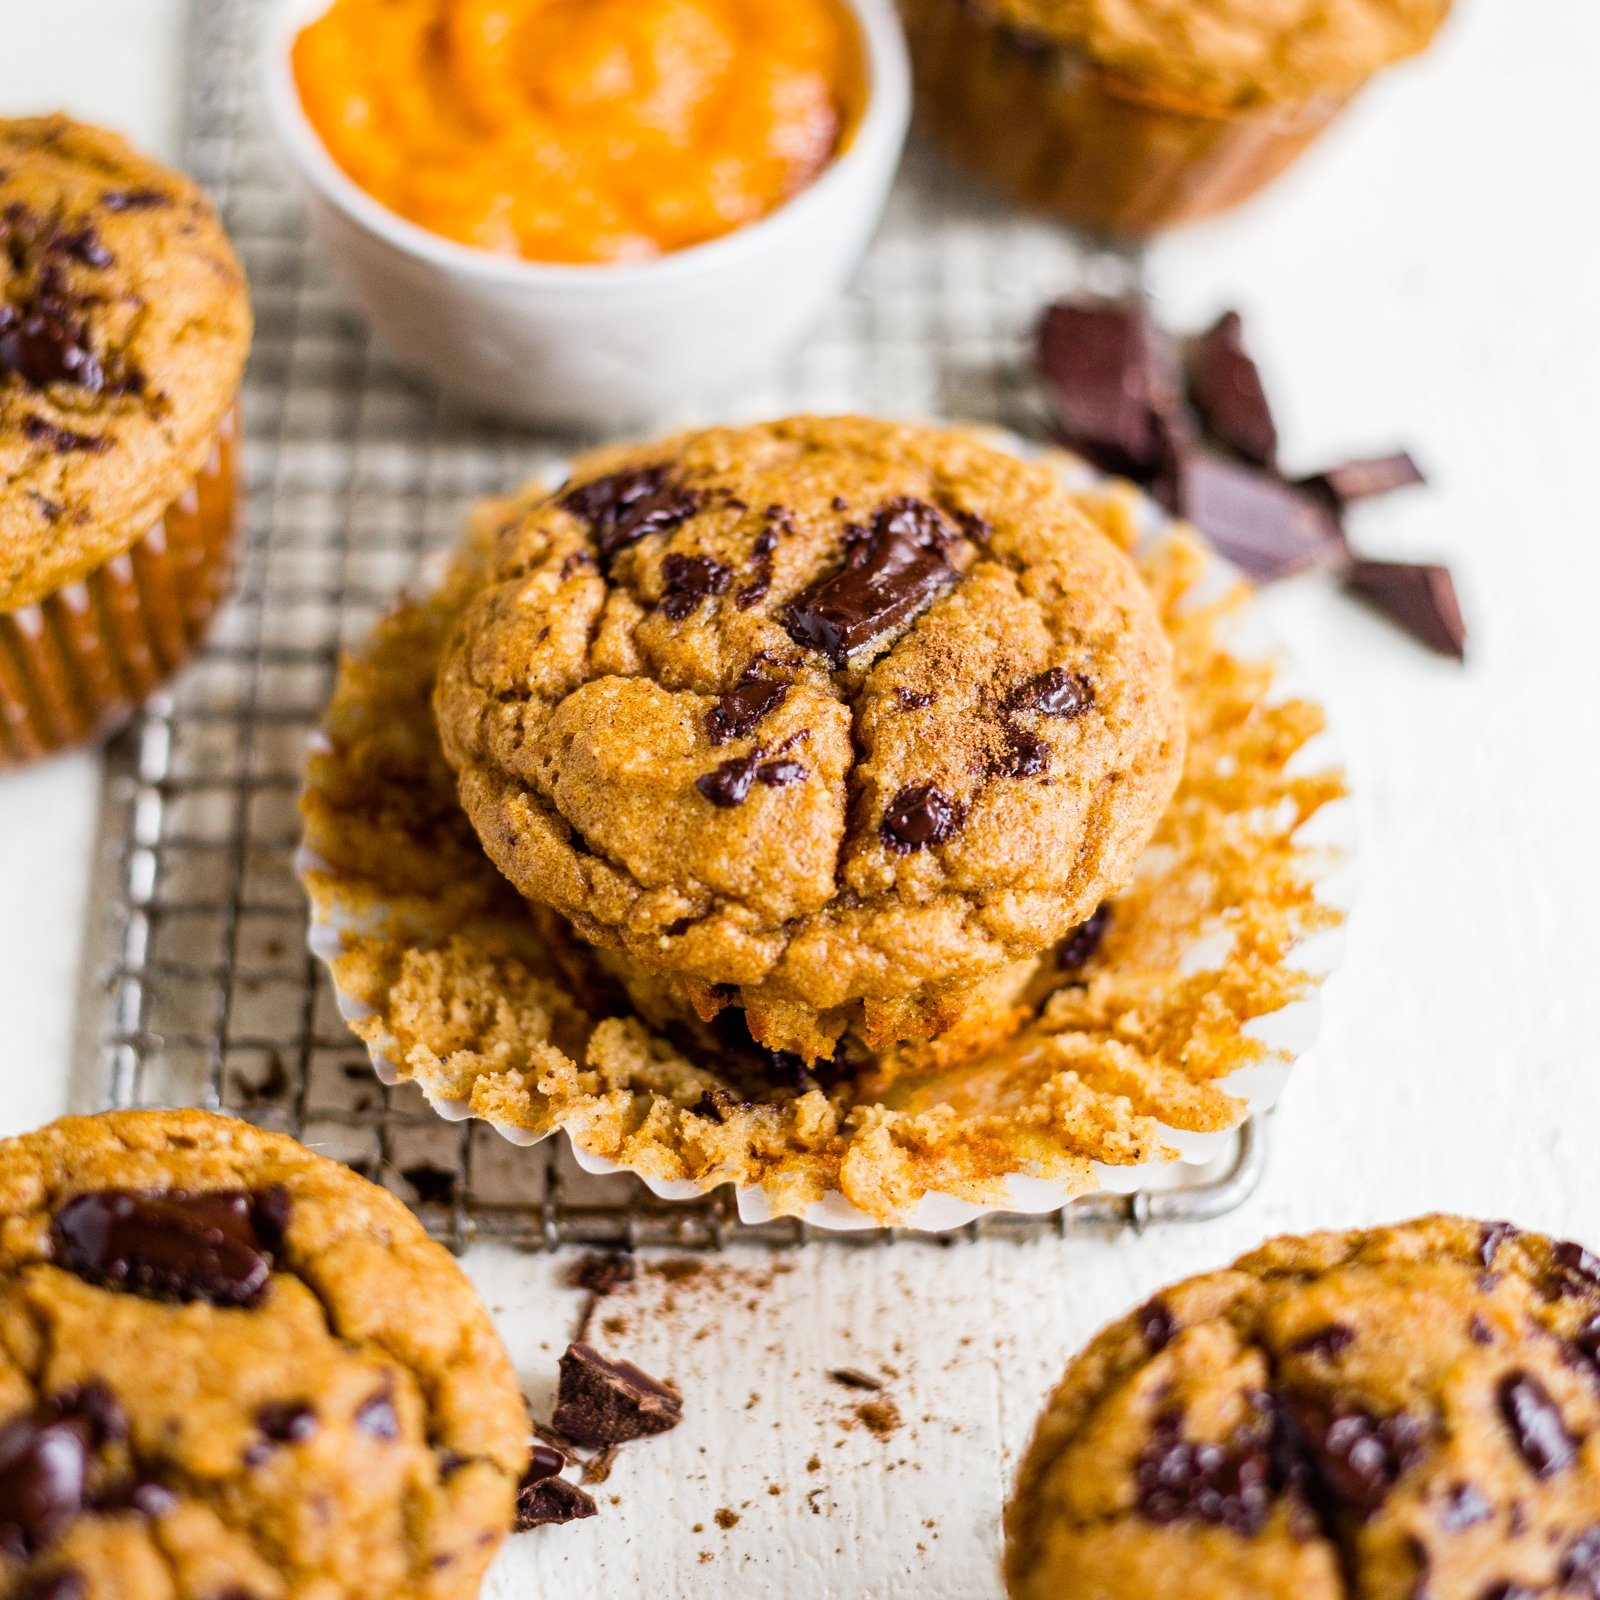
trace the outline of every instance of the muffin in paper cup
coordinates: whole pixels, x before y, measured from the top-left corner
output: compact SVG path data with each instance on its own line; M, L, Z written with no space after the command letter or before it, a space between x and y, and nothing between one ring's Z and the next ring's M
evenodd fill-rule
M525 902L489 863L459 803L430 709L435 673L453 625L475 593L505 504L491 505L428 595L401 604L346 661L308 765L300 870L312 901L311 947L329 966L341 1012L364 1042L383 1081L415 1083L445 1118L479 1117L519 1145L565 1131L586 1171L632 1171L662 1198L685 1199L731 1182L744 1221L791 1215L823 1228L955 1228L988 1211L1053 1211L1083 1193L1144 1188L1212 1158L1246 1118L1271 1106L1317 1036L1320 984L1336 963L1352 879L1353 811L1322 712L1265 626L1248 586L1192 534L1127 485L1105 483L1072 457L1051 455L1066 484L1109 536L1133 552L1172 641L1188 717L1189 751L1177 794L1125 892L1038 964L1006 1042L953 1065L911 1045L836 1079L673 1020L648 1021L629 1000L614 958L584 946L554 914Z
M1133 4L1068 0L900 0L916 71L916 103L921 125L968 169L1013 197L1092 230L1135 239L1220 213L1247 199L1282 173L1382 67L1425 48L1448 12L1450 0L1357 0L1335 7L1298 3L1254 10L1221 0L1133 0Z
M194 184L139 155L115 135L58 117L0 121L0 598L0 768L28 762L108 731L181 666L196 648L229 585L237 528L238 391L252 326L245 279L209 202Z

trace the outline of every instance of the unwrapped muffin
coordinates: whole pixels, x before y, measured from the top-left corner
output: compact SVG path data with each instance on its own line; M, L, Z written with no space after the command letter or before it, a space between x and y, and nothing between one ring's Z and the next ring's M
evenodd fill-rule
M1426 47L1449 11L1450 0L900 0L916 65L918 109L923 124L970 169L1021 200L1046 208L1077 225L1135 238L1217 213L1247 198L1283 171L1378 70Z
M113 726L189 657L227 586L237 518L234 472L237 394L252 324L245 279L209 202L194 184L139 155L116 135L57 117L0 121L0 767L36 758Z
M630 987L648 1012L664 997L704 1020L737 1005L758 1043L817 1060L850 1028L870 1050L943 1034L975 1015L1009 1015L1032 962L1126 884L1179 779L1184 736L1169 644L1133 566L1046 472L962 434L852 418L804 418L757 427L713 430L585 457L561 492L523 511L501 535L484 588L463 617L441 669L435 704L442 743L485 851L518 890L641 969Z

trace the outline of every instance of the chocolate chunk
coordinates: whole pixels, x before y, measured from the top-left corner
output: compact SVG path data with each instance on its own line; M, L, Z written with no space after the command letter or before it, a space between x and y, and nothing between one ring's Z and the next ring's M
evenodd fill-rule
M634 1281L636 1276L636 1264L632 1256L624 1254L595 1254L584 1256L574 1263L566 1277L570 1287L603 1297Z
M89 1426L79 1418L63 1416L52 1407L33 1415L19 1418L0 1429L0 1551L22 1563L54 1542L84 1507L89 1454Z
M1509 1240L1520 1236L1522 1230L1505 1220L1481 1224L1479 1254L1485 1268L1493 1269L1500 1246Z
M932 785L917 785L902 789L891 801L880 826L880 836L891 850L902 854L944 844L962 825L965 815L963 807Z
M1353 562L1346 573L1346 588L1380 611L1429 648L1459 661L1465 659L1466 632L1450 571L1441 565L1359 559Z
M1177 409L1178 399L1175 366L1170 345L1138 302L1083 300L1055 304L1046 311L1039 333L1039 359L1063 441L1105 470L1144 480L1161 467L1167 440L1159 420Z
M92 394L101 391L105 377L103 366L89 345L87 332L82 320L72 316L62 301L41 296L20 315L0 303L0 377L13 373L34 389L42 389L56 383L75 384Z
M1189 1520L1225 1527L1244 1537L1256 1536L1266 1524L1277 1493L1268 1427L1254 1424L1243 1425L1226 1445L1193 1443L1182 1438L1180 1416L1169 1411L1156 1419L1150 1440L1134 1464L1137 1511L1147 1519L1160 1525Z
M718 700L706 714L705 727L712 744L718 746L748 735L764 717L780 705L788 693L789 685L762 679L755 679L742 683Z
M1513 1372L1502 1378L1497 1388L1498 1406L1520 1454L1536 1478L1545 1479L1571 1466L1577 1457L1577 1443L1568 1429L1556 1404L1540 1380L1528 1372Z
M744 803L756 782L768 787L784 787L803 782L809 777L809 770L791 759L767 760L760 753L750 756L730 759L696 780L695 788L718 809L732 809Z
M529 1467L522 1481L525 1486L560 1474L568 1463L568 1458L559 1450L547 1444L536 1443L531 1447Z
M1191 343L1188 353L1190 395L1206 426L1219 441L1244 459L1270 468L1276 456L1277 434L1257 366L1242 347L1242 323L1238 313L1229 310L1211 329Z
M667 555L662 564L664 592L658 609L673 621L685 620L706 598L724 593L731 583L732 573L724 564L706 556L685 556L675 552Z
M146 1480L135 1482L127 1487L121 1497L121 1504L141 1515L150 1518L160 1517L175 1509L179 1502L178 1496L164 1485L153 1481Z
M1296 1340L1290 1347L1291 1353L1312 1355L1327 1361L1337 1360L1356 1340L1354 1330L1341 1323L1332 1323Z
M1440 1526L1449 1531L1458 1531L1490 1519L1493 1515L1493 1508L1483 1494L1470 1484L1462 1482L1453 1486L1439 1515Z
M682 1420L682 1401L674 1392L630 1363L609 1361L585 1343L571 1345L561 1359L557 1406L551 1422L561 1436L584 1446L604 1446L669 1431Z
M411 1187L420 1203L427 1204L450 1205L455 1201L457 1186L457 1174L452 1170L427 1162L421 1162L401 1169L401 1175Z
M255 1420L257 1428L268 1439L276 1443L290 1444L303 1442L313 1436L319 1427L315 1410L307 1402L268 1402L257 1409Z
M1057 718L1075 718L1087 712L1094 704L1093 686L1084 676L1067 672L1064 668L1053 668L1014 688L1007 699L1007 708L1014 712L1035 712Z
M87 1425L89 1444L97 1449L111 1443L121 1442L127 1435L127 1418L122 1406L108 1386L99 1380L91 1380L83 1384L71 1387L54 1396L50 1403L57 1415L73 1417Z
M989 760L986 769L988 776L1022 778L1037 776L1048 771L1051 757L1050 745L1036 735L1013 725L1002 724L1003 745L1000 751Z
M516 1531L521 1532L545 1525L564 1524L595 1516L598 1510L594 1499L579 1486L557 1476L544 1476L537 1479L525 1480L519 1489L516 1510Z
M1283 1408L1292 1436L1297 1440L1321 1490L1337 1502L1368 1514L1379 1507L1396 1481L1419 1460L1426 1430L1421 1420L1405 1411L1381 1418L1350 1402L1297 1393L1283 1398Z
M794 642L825 654L836 669L843 669L852 653L903 628L936 597L955 583L959 577L946 552L959 536L936 508L907 496L880 507L870 529L853 536L844 568L812 585L788 606L784 624Z
M174 1302L203 1301L219 1306L250 1307L260 1303L271 1277L272 1223L264 1239L257 1198L241 1190L202 1193L107 1190L80 1195L60 1209L51 1225L56 1262L91 1283Z
M110 449L110 441L106 437L83 433L58 426L36 415L28 414L22 420L22 430L27 439L46 444L58 454L81 453L101 454Z
M1570 1591L1582 1600L1600 1600L1600 1523L1595 1523L1578 1537L1563 1556L1558 1568L1558 1576L1565 1590Z
M1339 509L1359 501L1393 492L1401 488L1426 483L1424 475L1412 457L1405 451L1381 457L1353 460L1300 480L1300 486L1321 494Z
M1179 512L1196 526L1222 554L1258 583L1270 582L1312 569L1342 565L1348 556L1337 518L1319 498L1260 470L1205 452L1193 452L1182 461L1177 480Z
M1596 1313L1575 1335L1572 1342L1575 1351L1600 1374L1600 1313Z
M1158 1353L1168 1345L1176 1334L1177 1326L1169 1307L1158 1297L1146 1303L1136 1314L1140 1333L1147 1350L1153 1354Z
M50 249L93 269L103 269L113 264L114 258L100 240L92 224L84 223L74 229L58 232L52 236L49 242Z
M392 1381L386 1380L383 1387L367 1399L357 1408L353 1419L356 1426L370 1436L385 1442L392 1442L400 1439L400 1427L393 1396Z
M671 483L664 466L652 466L615 473L566 491L557 502L564 508L586 521L599 546L601 564L608 567L618 553L647 536L671 531L697 513L703 504L703 494Z
M831 1369L827 1375L830 1380L839 1386L854 1390L876 1392L881 1391L884 1386L881 1381L855 1368Z
M162 190L142 189L105 191L100 197L99 203L110 211L122 213L137 212L169 206L172 202L171 197Z
M1487 1323L1479 1313L1473 1313L1469 1319L1468 1329L1469 1335L1473 1342L1483 1346L1490 1346L1494 1341L1493 1334Z
M1559 1241L1553 1246L1548 1277L1551 1289L1556 1296L1577 1298L1600 1293L1600 1260L1575 1241Z
M1080 970L1096 954L1102 942L1111 918L1110 903L1103 903L1093 914L1069 933L1058 949L1057 964L1060 971L1069 972Z
M256 1195L252 1209L252 1220L258 1237L263 1247L275 1253L284 1253L286 1246L286 1234L292 1210L292 1200L288 1189L282 1184L272 1184Z

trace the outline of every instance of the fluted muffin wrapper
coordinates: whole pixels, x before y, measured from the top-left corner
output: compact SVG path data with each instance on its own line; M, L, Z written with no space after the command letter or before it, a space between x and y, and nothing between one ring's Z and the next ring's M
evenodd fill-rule
M1299 980L1289 1001L1246 1023L1241 1032L1261 1045L1255 1062L1203 1087L1232 1097L1227 1114L1202 1131L1155 1120L1152 1159L1080 1162L1069 1172L1013 1171L983 1185L981 1198L928 1187L897 1208L869 1209L848 1198L838 1185L796 1204L794 1187L781 1181L749 1182L731 1162L697 1171L692 1179L665 1176L642 1162L619 1161L586 1137L585 1128L563 1123L579 1167L594 1174L633 1170L656 1196L672 1202L690 1199L732 1182L741 1219L752 1224L791 1214L820 1229L857 1230L890 1224L933 1232L957 1228L989 1212L1041 1213L1056 1210L1082 1194L1172 1187L1196 1181L1196 1169L1218 1159L1239 1124L1275 1104L1294 1069L1311 1053L1320 1027L1322 983L1340 960L1343 922L1354 892L1355 807L1340 785L1292 834L1296 854L1302 854L1316 912L1283 956ZM350 862L329 863L313 826L298 861L313 901L309 948L330 967L340 1013L364 1035L377 1076L386 1083L415 1082L437 1113L449 1120L479 1117L516 1145L540 1144L555 1128L533 1126L417 1066L377 1012L370 971L357 978L348 964L376 940L395 949L420 948L462 931L456 912L434 914L425 895L373 893ZM1270 703L1315 703L1302 674L1269 626L1261 607L1252 600L1229 614L1226 643L1230 657L1272 663ZM1324 775L1342 769L1336 742L1325 729L1299 745L1285 772ZM1238 574L1212 554L1180 604L1202 608L1239 586ZM1158 541L1171 525L1154 503L1130 489L1124 497L1142 540ZM1212 926L1186 949L1174 972L1203 972L1217 959L1222 929ZM309 765L308 802L327 792L335 742L320 734ZM1104 489L1104 482L1082 464L1056 455L1069 490ZM467 934L490 944L505 930L502 910L467 919Z
M916 71L918 117L922 127L971 172L1021 202L1044 209L1075 225L1118 236L1137 238L1220 213L1244 201L1275 179L1317 138L1357 90L1340 89L1301 100L1222 108L1107 73L1072 47L1005 28L968 0L900 0Z
M239 521L236 475L238 415L235 407L220 424L205 464L194 480L131 548L34 604L0 614L0 770L28 763L112 732L192 657L230 586Z

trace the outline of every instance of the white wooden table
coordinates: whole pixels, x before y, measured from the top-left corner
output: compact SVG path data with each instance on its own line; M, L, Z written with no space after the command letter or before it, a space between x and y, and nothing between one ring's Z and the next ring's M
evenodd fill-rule
M1376 553L1445 553L1460 576L1475 638L1468 670L1437 662L1315 581L1285 587L1268 601L1325 691L1350 756L1363 825L1363 883L1346 964L1329 995L1323 1046L1287 1093L1263 1190L1244 1211L1200 1229L1057 1243L735 1254L684 1284L650 1276L603 1311L624 1320L603 1342L681 1383L689 1418L675 1434L624 1453L599 1519L514 1541L490 1594L997 1596L998 1510L1044 1389L1092 1328L1175 1275L1215 1265L1278 1229L1373 1222L1443 1206L1600 1240L1600 964L1596 596L1600 594L1600 295L1600 135L1591 95L1600 13L1588 0L1466 1L1447 38L1422 65L1383 81L1278 192L1243 216L1160 247L1152 268L1170 320L1184 327L1236 303L1265 365L1294 467L1404 442L1426 463L1436 487L1363 512L1357 531ZM27 1128L64 1107L97 773L90 757L0 780L0 1011L8 1031L0 1132ZM177 0L6 0L0 110L66 108L117 125L158 151L175 148L182 28ZM548 1386L577 1305L550 1262L480 1250L469 1256L537 1401ZM905 1424L885 1438L848 1421L861 1398L826 1382L840 1364L885 1372Z

